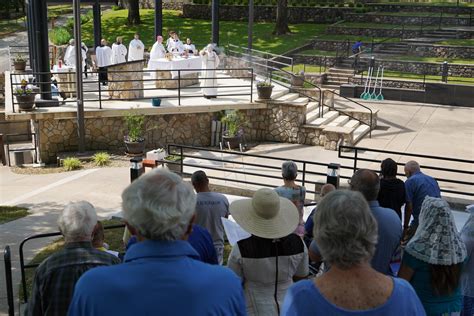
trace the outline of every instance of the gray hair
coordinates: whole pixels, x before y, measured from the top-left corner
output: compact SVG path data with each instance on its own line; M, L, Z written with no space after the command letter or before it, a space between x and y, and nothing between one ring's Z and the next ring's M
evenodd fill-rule
M370 260L374 254L377 241L377 223L370 210L368 204L361 193L347 190L337 190L326 195L318 205L318 210L314 218L314 227L313 232L315 240L325 261L342 269L347 269L353 266Z
M59 217L57 222L60 230L67 242L68 241L73 241L90 240L92 233L97 222L97 216L96 211L93 205L86 201L81 201L77 202L72 202L66 205Z
M298 170L297 165L292 161L291 160L283 162L282 167L282 176L284 180L295 180L297 176L297 172Z
M376 200L380 189L380 180L378 176L374 171L367 169L360 169L355 172L350 181L350 185L352 190L361 192L364 197L365 197L367 201L372 201Z
M122 194L122 204L124 219L144 237L153 240L177 240L182 238L188 227L195 210L196 197L192 187L187 183L183 182L181 177L169 171L162 169L156 169L145 174L136 180L126 188Z
M411 160L413 161L408 161L405 165L405 170L410 171L410 173L420 172L420 164L419 166L418 162Z

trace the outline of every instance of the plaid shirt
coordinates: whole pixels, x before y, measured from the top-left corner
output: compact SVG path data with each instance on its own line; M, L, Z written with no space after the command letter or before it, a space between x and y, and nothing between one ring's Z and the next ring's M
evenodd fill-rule
M93 248L90 242L72 242L65 245L64 249L52 255L48 258L37 268L34 280L32 292L32 296L29 302L28 311L28 315L67 315L68 308L73 294L74 288L76 283L83 273L92 268L99 266L106 266L121 263L118 258L110 254Z

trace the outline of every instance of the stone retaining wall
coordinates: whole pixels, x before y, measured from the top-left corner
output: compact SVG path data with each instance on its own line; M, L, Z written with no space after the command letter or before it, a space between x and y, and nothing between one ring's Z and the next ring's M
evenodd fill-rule
M108 92L111 99L131 100L143 98L144 93L143 88L143 73L142 71L145 66L144 60L139 61L127 62L119 64L108 66L108 79L109 83Z
M336 26L331 26L326 29L326 34L339 35L352 35L356 36L377 37L392 37L409 38L420 37L420 30L410 30L392 29L370 28L365 28L345 27L334 25Z
M352 12L354 8L331 8L309 7L288 7L288 13L289 23L313 22L314 23L333 23L343 18L344 12ZM219 5L219 20L238 21L248 20L248 6L240 5L231 6L227 5ZM211 12L210 5L192 4L183 4L183 16L187 18L200 19L211 19ZM274 22L276 17L276 6L255 6L254 11L254 21L267 21Z
M409 4L405 5L393 4L385 4L367 3L366 5L370 7L372 11L384 12L402 12L400 11L409 12L431 12L435 13L436 12L440 13L441 12L445 13L458 14L469 14L472 9L468 7L464 7L462 6L458 7L454 5L452 6L444 6L422 5L417 5ZM373 0L364 0L364 2L370 2Z
M409 54L421 57L438 57L453 58L472 59L474 56L474 47L464 46L452 46L442 45L420 44L409 44Z
M384 88L388 87L395 88L412 89L417 90L424 90L424 86L423 82L406 81L402 80L398 80L384 79L383 84ZM361 79L360 77L353 77L350 81L350 82L360 86L364 86L365 84L365 78Z
M376 61L376 66L379 64L383 64L386 70L414 73L416 74L437 75L441 75L441 63L411 62L413 61L386 61L388 60L380 61ZM448 71L450 76L459 77L474 78L474 65L449 64L449 69Z
M162 4L163 8L163 9L174 10L182 10L184 4L192 2L189 0L164 0ZM139 4L141 9L154 9L155 5L155 0L139 0Z
M422 25L426 26L431 25L439 25L440 21L440 16L431 16L427 17L415 16L405 16L383 15L383 13L377 14L360 14L348 13L343 17L346 21L362 23L380 23L384 24L405 25ZM470 21L469 18L447 17L442 17L441 21L441 25L450 25L469 26Z
M296 64L318 65L329 67L333 67L336 63L336 57L317 56L307 55L298 54L293 56L295 65Z

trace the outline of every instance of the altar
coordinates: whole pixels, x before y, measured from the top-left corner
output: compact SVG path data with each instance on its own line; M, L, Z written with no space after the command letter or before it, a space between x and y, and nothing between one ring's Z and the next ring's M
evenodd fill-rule
M148 70L155 70L151 72L153 79L157 79L155 83L156 88L161 88L172 89L178 87L178 80L158 80L161 79L176 79L180 78L180 86L185 87L197 84L199 83L199 74L200 70L195 70L202 68L201 56L189 56L188 58L175 56L170 62L167 58L153 59L149 60Z
M64 66L60 67L54 64L52 72L58 83L58 90L63 93L66 98L71 98L76 96L76 87L75 80L76 82L75 73L75 67L71 67L63 65Z

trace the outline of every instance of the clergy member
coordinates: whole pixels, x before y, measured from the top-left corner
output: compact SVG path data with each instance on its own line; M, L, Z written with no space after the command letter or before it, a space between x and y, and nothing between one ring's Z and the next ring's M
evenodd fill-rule
M202 68L207 70L202 71L202 79L201 84L204 97L209 99L217 97L217 87L216 70L215 70L218 66L220 61L218 55L214 50L213 44L209 44L200 54L202 57Z
M75 56L75 41L74 39L70 39L69 44L66 49L65 54L63 59L65 65L71 67L75 67L76 63Z
M141 42L140 37L138 33L135 33L134 38L130 43L129 45L128 56L128 61L130 61L143 60L144 56L144 45L142 41Z
M112 46L112 54L111 63L114 64L122 63L126 62L127 48L122 43L123 40L122 37L117 37L115 42Z
M186 44L184 44L184 48L187 53L191 55L197 55L198 53L194 44L193 45L190 38L187 38L186 40Z
M107 47L107 42L104 38L103 40L102 38L100 46L99 45L96 49L96 64L98 68L99 76L99 80L103 85L107 85L107 68L105 68L111 64L112 51L111 49L108 45Z
M157 60L165 57L166 51L162 43L163 41L163 37L159 35L158 34L157 39L157 40L152 47L151 51L150 52L150 58L148 64L148 70L155 70L157 68L155 64ZM152 79L156 79L156 72L154 71L150 74Z
M177 33L173 33L173 38L169 43L167 47L168 52L175 54L181 55L184 51L184 46L182 42L180 41Z

